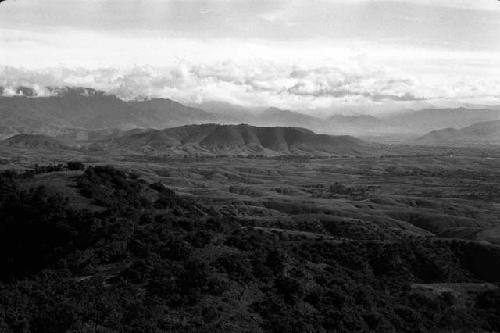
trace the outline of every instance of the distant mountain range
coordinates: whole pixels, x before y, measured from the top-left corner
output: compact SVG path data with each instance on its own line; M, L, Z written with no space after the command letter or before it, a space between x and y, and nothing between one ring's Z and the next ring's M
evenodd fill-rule
M492 121L479 122L469 126L458 129L452 128L447 128L440 130L433 131L417 139L415 142L419 144L430 145L457 146L491 145L500 145L500 120Z
M500 109L475 109L457 108L455 109L427 109L406 113L399 114L388 117L384 119L385 121L393 126L403 128L407 128L415 133L424 133L435 130L452 127L455 128L459 128L471 125L478 122L485 121L500 120Z
M141 101L124 101L113 95L107 95L102 92L93 89L79 88L60 90L53 96L36 98L24 96L0 97L0 126L22 129L29 131L37 131L48 134L52 131L57 135L60 128L76 128L90 130L108 129L113 128L119 129L146 128L162 128L182 125L188 123L198 123L214 121L214 116L202 110L186 106L168 99L152 99Z
M294 111L271 108L247 108L220 102L211 102L187 106L169 99L159 98L131 101L125 101L113 95L87 88L75 88L53 89L52 96L42 97L34 97L34 92L28 88L18 88L19 96L7 97L0 97L0 140L19 134L43 134L59 138L66 143L83 142L100 140L109 135L132 129L161 129L191 124L217 123L228 124L246 123L254 126L303 127L322 133L363 137L372 137L392 135L402 137L402 135L417 137L432 131L450 127L457 128L469 126L477 122L485 121L500 120L500 108L488 108L427 109L377 117L366 115L335 115L323 118Z
M271 108L249 112L245 112L243 108L228 105L224 103L199 104L199 108L204 108L217 115L217 120L227 120L234 122L242 122L260 126L299 126L309 128L319 132L335 134L347 134L357 136L365 136L391 134L401 134L417 136L422 135L430 131L450 127L458 128L470 125L480 121L500 120L500 108L466 108L444 109L426 109L382 116L378 117L367 115L340 115L336 114L326 118L322 118L293 111ZM220 114L218 110L223 110Z

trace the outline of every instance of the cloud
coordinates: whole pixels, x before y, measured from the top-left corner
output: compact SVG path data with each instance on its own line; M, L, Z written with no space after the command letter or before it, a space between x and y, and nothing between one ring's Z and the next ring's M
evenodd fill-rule
M185 102L197 103L207 101L221 101L248 106L275 106L294 109L313 109L344 105L369 105L414 102L434 102L465 99L474 100L497 98L500 85L499 81L472 80L438 81L422 83L419 79L376 66L369 67L365 65L335 66L294 65L267 61L244 63L228 61L205 64L181 62L173 66L136 66L125 68L61 68L25 69L18 67L0 67L0 86L4 87L4 94L15 92L20 86L33 88L41 97L50 94L48 87L86 87L98 89L128 99L151 97L166 97Z
M478 103L498 101L500 88L500 40L498 36L500 4L494 0L276 0L266 1L224 0L213 1L197 0L90 0L49 0L38 3L28 0L7 1L0 12L0 67L0 85L4 86L3 94L16 94L19 86L32 87L40 95L51 94L47 87L76 86L96 88L128 99L152 96L169 97L184 102L215 100L251 106L271 106L311 110L345 105L362 106L366 109L401 108L427 103Z

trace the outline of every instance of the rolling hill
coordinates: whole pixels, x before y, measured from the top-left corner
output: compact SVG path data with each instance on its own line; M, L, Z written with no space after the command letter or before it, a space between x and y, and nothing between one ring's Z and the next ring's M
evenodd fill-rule
M49 150L62 149L67 149L68 147L56 139L45 135L35 134L18 134L5 140L0 143L2 145L12 147L26 148L35 149L45 149Z
M479 122L469 126L459 129L449 128L433 131L417 139L416 143L428 145L443 145L460 146L483 145L500 145L500 120L492 121Z
M317 134L307 129L292 127L256 127L244 124L234 125L202 124L204 125L190 125L162 130L152 130L128 135L110 140L102 140L99 145L105 149L124 149L141 152L152 152L165 154L183 152L189 153L233 155L240 154L286 155L290 154L307 155L342 154L354 154L367 153L373 148L368 144L351 136L334 136L322 134Z

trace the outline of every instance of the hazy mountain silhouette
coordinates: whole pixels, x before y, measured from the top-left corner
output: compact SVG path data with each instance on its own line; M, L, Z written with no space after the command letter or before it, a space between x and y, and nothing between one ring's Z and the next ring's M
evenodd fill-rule
M368 115L333 115L322 122L323 126L328 128L330 132L343 133L355 135L366 135L374 133L379 133L381 132L386 133L391 131L391 128L382 120L376 117Z
M212 122L216 120L216 116L200 109L187 106L169 99L158 98L150 99L149 100L128 102L128 105L136 112L136 116L140 121L145 123L147 127L159 129L167 127L180 126L180 125L201 123Z
M183 124L213 121L213 116L202 110L188 107L168 99L154 99L128 102L124 101L113 95L108 95L100 91L84 88L58 89L53 96L32 98L32 94L24 93L20 96L8 97L0 97L0 125L7 127L17 127L52 135L50 127L80 128L90 130L113 128L123 129L140 128L163 128Z
M31 98L26 96L6 97L0 97L0 112L3 126L15 126L38 130L48 126L61 127L79 127L87 129L95 129L115 127L122 128L142 126L146 125L126 102L112 95L107 95L102 92L91 89L76 88L61 90L55 96Z
M235 105L225 102L211 101L201 103L189 105L191 106L200 109L204 110L209 113L215 116L219 122L236 124L241 123L253 123L257 117L256 113L263 110L260 108L253 108Z
M288 110L281 109L274 107L264 109L254 108L248 108L221 102L209 102L197 105L201 108L214 115L215 119L223 123L248 123L257 126L297 126L318 129L324 125L324 120L320 118L302 113Z
M257 115L257 122L261 124L258 125L275 126L297 126L316 129L322 125L323 119L301 113L272 107L267 109L263 112Z
M494 121L479 122L470 126L459 129L449 128L433 131L417 139L415 143L430 145L447 145L458 146L481 145L500 145L500 120Z
M225 103L212 102L198 105L213 114L219 122L232 123L238 123L242 122L258 126L296 126L308 128L325 133L340 134L346 134L358 136L391 134L395 133L421 135L433 130L441 129L447 127L464 127L480 121L487 121L500 119L500 109L492 107L488 109L471 108L441 109L427 109L387 115L377 117L370 115L345 115L335 114L326 118L317 117L294 111L271 108L261 111L246 108Z
M477 122L496 120L500 119L500 110L488 109L475 109L457 108L455 109L427 109L406 113L392 115L383 119L386 124L408 130L414 133L425 133L433 130L437 130L450 127L455 128L459 128L471 125Z

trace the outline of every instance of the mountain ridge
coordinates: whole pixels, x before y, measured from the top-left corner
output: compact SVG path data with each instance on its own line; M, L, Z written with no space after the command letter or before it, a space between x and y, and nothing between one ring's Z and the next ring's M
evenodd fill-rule
M190 107L168 99L148 99L141 101L125 101L114 95L106 94L104 92L86 88L72 88L59 91L54 91L54 95L42 97L31 97L31 95L0 97L0 125L4 127L13 127L24 128L28 131L37 131L41 134L50 134L49 127L79 128L89 130L97 130L113 128L121 129L144 128L161 128L177 126L187 123L201 123L215 120L213 116L203 110Z
M478 122L466 127L458 128L460 129L452 128L447 128L430 132L416 139L415 142L419 144L430 145L441 145L464 146L487 145L500 145L500 120L493 121L488 121Z
M136 133L111 140L99 141L98 146L108 149L127 149L138 152L161 153L174 153L185 152L206 154L249 155L253 154L276 155L285 155L290 154L309 155L348 154L368 153L370 151L369 144L353 137L347 136L335 136L324 134L317 134L310 130L296 127L257 127L246 124L232 125L208 124L188 125L160 130L151 130L140 133Z
M276 108L247 108L220 102L185 105L167 98L154 98L126 101L114 95L90 88L49 88L50 95L35 97L35 92L31 88L21 87L17 89L18 96L0 96L0 138L4 138L20 133L31 133L55 136L63 134L67 137L73 135L75 140L86 136L84 132L116 129L127 130L138 128L149 128L160 129L191 124L198 124L218 122L228 124L247 123L256 126L272 126L305 127L321 133L352 135L364 137L395 136L402 140L401 135L421 136L431 131L451 127L458 128L468 126L480 121L488 121L500 119L500 108L482 109L477 108L435 109L425 109L383 116L363 115L346 115L334 114L328 117L320 117L295 111ZM205 105L207 110L201 109Z

